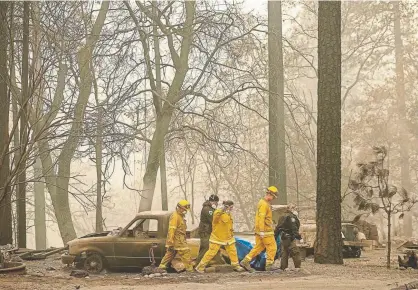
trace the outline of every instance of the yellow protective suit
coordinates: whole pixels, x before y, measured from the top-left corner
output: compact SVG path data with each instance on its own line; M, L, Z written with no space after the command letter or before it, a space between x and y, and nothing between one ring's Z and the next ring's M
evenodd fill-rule
M213 215L212 226L212 230L210 238L210 242L222 245L227 245L235 243L235 240L233 232L233 220L230 214L223 211L224 210L216 209Z
M207 265L218 252L223 245L227 252L233 266L238 269L241 269L238 258L233 231L233 220L230 214L218 209L213 213L212 232L209 241L210 242L209 249L205 254L197 267L196 266L197 270L203 271Z
M255 219L255 233L258 234L261 232L264 232L264 236L274 236L274 231L271 206L265 199L261 199L258 204Z
M255 219L255 225L256 243L254 247L241 263L248 264L252 259L258 255L265 249L267 254L266 267L271 266L274 262L274 258L276 254L277 250L277 245L274 237L274 233L272 215L272 211L271 206L265 199L261 199L258 204Z
M193 266L192 266L190 250L187 244L186 239L186 234L187 226L183 215L176 211L171 215L169 222L169 226L167 238L166 243L166 253L161 262L158 268L166 269L168 264L172 261L177 254L179 255L187 271L193 271Z

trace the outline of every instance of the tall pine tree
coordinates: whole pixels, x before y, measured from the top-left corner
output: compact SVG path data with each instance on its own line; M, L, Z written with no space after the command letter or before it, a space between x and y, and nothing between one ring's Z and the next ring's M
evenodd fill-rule
M341 1L320 1L318 15L318 110L317 133L317 195L316 199L317 209L316 219L317 225L317 233L314 259L316 263L343 264L341 226Z
M280 204L287 204L286 179L285 131L284 100L284 81L283 58L282 27L282 8L281 1L270 1L268 3L268 39L269 83L269 185L275 185L279 190L279 197L276 201Z
M8 27L7 14L9 6L9 2L0 2L0 105L0 185L0 245L13 244L12 227L11 202L11 189L8 181L10 166L10 159L8 154L9 134L9 113L10 99L8 91L8 76L7 61L8 55L7 51L8 45Z

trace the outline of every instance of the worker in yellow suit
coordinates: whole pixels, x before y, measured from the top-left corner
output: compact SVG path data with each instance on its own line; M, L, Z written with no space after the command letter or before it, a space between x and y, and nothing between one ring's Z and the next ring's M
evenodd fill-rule
M190 249L187 244L186 239L186 233L187 227L186 223L185 218L186 213L190 210L190 203L186 200L181 200L177 205L176 210L171 216L169 222L169 226L167 238L166 243L166 253L161 262L159 268L163 269L167 269L167 265L172 261L177 254L179 255L185 267L186 271L193 272L193 268L191 256Z
M256 212L255 221L255 227L256 243L253 249L249 253L241 262L241 266L250 272L255 271L250 267L251 260L261 253L265 248L266 250L267 257L266 264L266 271L276 270L273 266L274 260L277 250L277 246L276 241L274 235L274 231L272 215L271 202L273 199L277 198L278 194L278 189L274 186L268 187L264 198L259 201Z
M237 252L235 244L235 240L233 230L233 220L231 214L234 203L229 200L223 202L223 208L215 210L213 214L212 229L211 235L209 241L209 250L205 254L200 262L196 268L196 271L200 273L204 273L205 268L210 261L214 258L222 246L224 246L226 251L227 252L235 271L241 272L245 270L239 265L239 262Z

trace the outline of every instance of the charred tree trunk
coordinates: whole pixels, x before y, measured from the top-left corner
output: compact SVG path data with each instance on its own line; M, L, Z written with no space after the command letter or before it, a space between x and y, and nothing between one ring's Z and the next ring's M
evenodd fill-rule
M394 24L395 48L396 72L396 86L397 100L399 119L399 124L398 126L400 134L399 142L401 162L401 186L409 192L411 189L410 181L409 150L409 143L407 131L408 126L406 120L406 101L404 71L404 61L403 52L404 50L402 38L400 5L398 1L393 2ZM403 220L404 227L403 228L403 234L408 237L412 237L412 217L411 212L405 212Z
M284 103L284 82L282 36L282 20L281 1L270 1L268 3L268 44L269 66L269 185L275 185L279 190L279 198L275 201L279 204L287 204L286 183L286 165L285 146Z
M29 26L30 2L26 1L24 3L23 18L23 39L22 62L22 91L21 102L22 112L20 120L20 149L17 191L17 203L18 225L18 246L21 248L26 248L26 160L25 155L28 139L27 115L28 111L27 108L29 100Z
M317 224L317 230L315 252L315 263L338 264L343 264L341 226L341 1L320 1L318 15L318 86L317 159L317 196L316 200L317 210L316 220Z
M7 15L9 4L9 2L0 2L0 105L1 103L0 110L0 245L11 244L13 243L11 206L11 189L8 180L10 168L10 160L8 152L9 146L9 116L10 96L8 92L8 87L7 83L8 77L8 69L7 65L8 51L8 26Z

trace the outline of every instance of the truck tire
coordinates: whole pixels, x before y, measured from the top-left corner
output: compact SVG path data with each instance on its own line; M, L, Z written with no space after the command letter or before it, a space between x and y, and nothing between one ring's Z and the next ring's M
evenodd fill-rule
M92 252L94 253L89 253L87 257L85 258L84 263L84 270L85 270L90 273L94 274L98 274L99 273L104 269L105 265L105 259L98 253L96 253Z
M359 247L355 247L357 248L353 249L353 256L356 258L360 258L361 254L361 248Z

